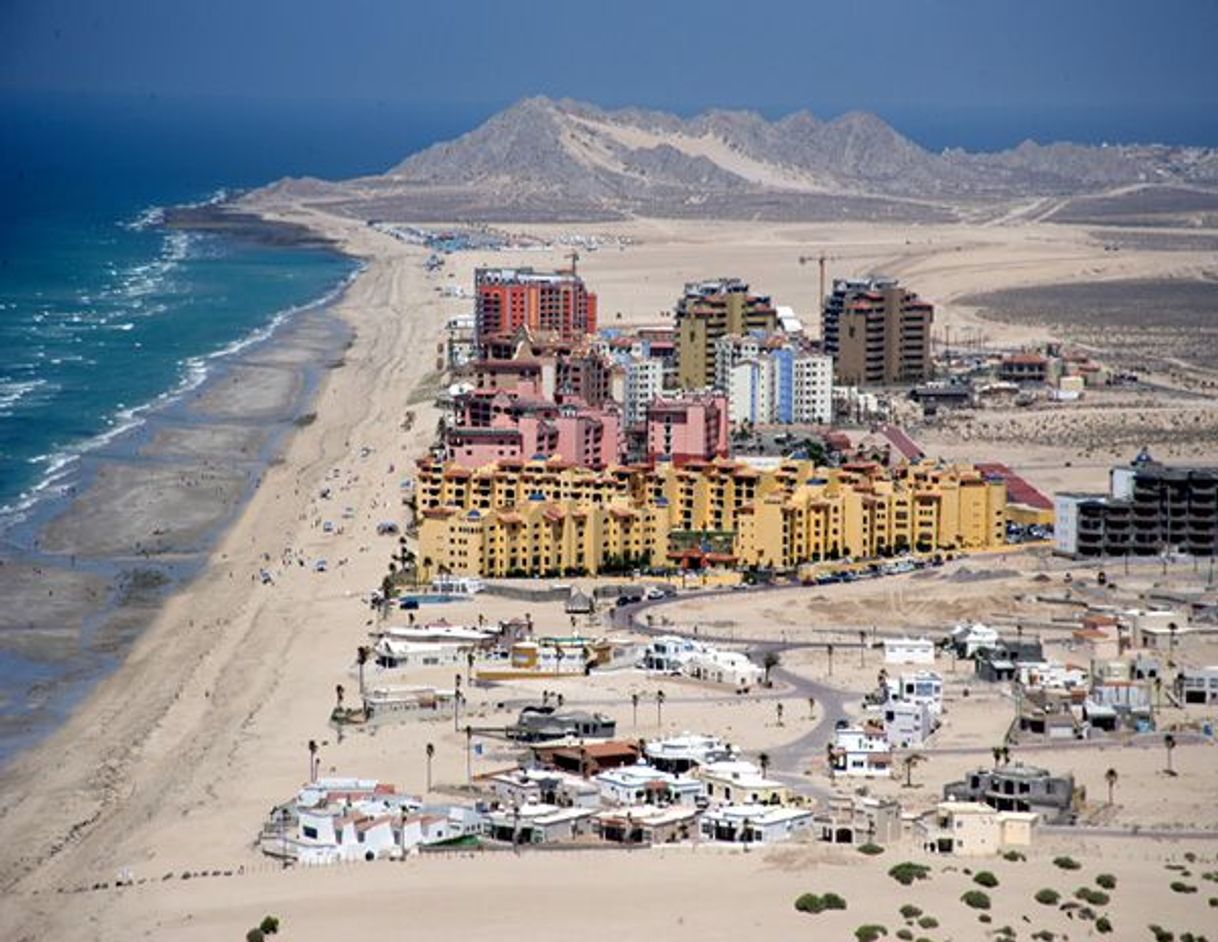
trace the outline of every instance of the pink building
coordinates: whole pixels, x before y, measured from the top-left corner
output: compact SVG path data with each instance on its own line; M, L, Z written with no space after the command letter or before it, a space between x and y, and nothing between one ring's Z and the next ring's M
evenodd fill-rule
M668 460L679 466L694 460L709 460L716 457L728 457L730 450L728 407L726 395L719 393L687 393L677 398L662 398L654 400L647 412L647 445L649 461Z
M602 469L623 462L625 445L620 412L614 403L609 403L603 410L567 405L559 407L550 402L548 409L530 408L531 402L523 408L496 411L487 426L464 425L449 429L445 441L447 459L471 468L508 459L524 460L557 457L575 466Z

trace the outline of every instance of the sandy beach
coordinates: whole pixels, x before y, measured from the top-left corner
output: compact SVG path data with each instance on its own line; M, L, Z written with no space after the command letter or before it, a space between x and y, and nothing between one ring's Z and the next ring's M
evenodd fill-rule
M446 321L470 302L440 295L442 285L469 287L476 264L560 265L563 251L454 254L439 273L424 270L425 253L351 220L303 207L264 207L269 217L303 224L367 263L335 309L352 330L352 344L321 380L312 421L295 428L197 577L166 601L125 660L51 738L15 759L0 778L0 935L7 939L237 938L268 911L285 919L285 939L341 938L355 912L364 935L404 932L430 938L568 938L574 922L584 937L609 939L643 929L676 938L736 938L772 931L784 937L817 929L840 939L867 917L897 929L899 904L912 900L939 918L945 938L979 938L977 916L957 901L970 882L952 861L936 862L934 879L907 892L884 875L898 849L879 862L798 845L747 854L706 847L629 853L452 855L313 871L281 872L252 846L263 816L306 779L308 739L320 742L323 771L377 778L420 790L423 744L435 742L437 790L465 781L464 739L445 722L407 724L337 739L327 722L336 683L351 685L353 659L373 616L361 598L381 581L397 541L375 535L377 522L401 516L401 482L432 442L437 351ZM735 274L803 314L815 332L816 265L798 259L827 249L834 276L879 271L899 276L937 305L937 325L1013 346L1045 337L1042 328L984 318L953 299L982 291L1067 280L1197 276L1212 264L1212 254L1195 250L1107 252L1086 230L1061 226L835 226L646 221L564 228L632 235L637 244L585 254L580 271L599 294L603 325L664 322L684 279ZM1212 861L1218 844L1098 837L1067 842L1090 879L1101 865L1119 877L1113 921L1138 931L1170 907L1175 928L1204 928L1213 884L1186 898L1170 891L1166 866L1191 848ZM719 730L748 751L779 749L826 720L822 713L777 726L772 701L694 688L666 705L662 728ZM1003 461L1047 487L1103 487L1110 459L1099 455L1066 469L1060 462L1074 443L1051 441L1029 450L1036 429L959 439L949 431L925 430L924 442L959 457ZM907 579L886 588L885 613L935 631L1015 602L976 582L944 607L944 587ZM994 923L1018 926L1036 888L1052 883L1069 896L1084 875L1049 873L1057 836L1035 849L1037 864L997 862ZM630 692L655 693L657 681L626 673L559 683L571 703L598 703L628 729ZM1144 809L1147 824L1180 820L1215 828L1211 784L1195 771L1172 798ZM209 402L217 417L242 415L241 388L277 382L272 355ZM833 890L849 898L851 911L808 918L791 908L798 892ZM444 610L450 620L521 615L524 604L490 597ZM522 684L479 691L470 704L476 716L509 715L497 703L536 695ZM1134 749L1121 759L1131 790L1153 787L1160 756ZM167 444L176 449L239 452L252 444L237 432L202 442L180 434ZM921 768L925 797L974 756L954 757ZM715 618L763 628L777 622L735 604L717 607ZM974 716L952 735L990 748L993 731ZM1213 768L1213 747L1181 746L1181 768ZM1169 438L1185 454L1216 454L1212 437ZM807 616L847 620L845 606L866 607L852 586L833 615L813 606ZM1066 914L1049 909L1033 925L1076 934ZM835 681L855 700L874 667L854 677L843 669ZM566 625L560 605L530 609L538 624ZM827 682L816 657L800 654L788 666ZM1078 418L1097 436L1120 411ZM493 748L475 765L475 773L512 763ZM614 907L612 919L588 920L592 900ZM166 499L163 482L151 480L148 500ZM112 883L126 870L139 882L117 890ZM55 539L70 542L74 528L65 521ZM274 572L273 586L257 578L264 567ZM122 506L96 510L122 518Z

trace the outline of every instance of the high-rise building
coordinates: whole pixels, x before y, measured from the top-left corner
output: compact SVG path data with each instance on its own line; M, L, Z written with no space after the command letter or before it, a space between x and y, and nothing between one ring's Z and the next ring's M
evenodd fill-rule
M728 394L730 419L735 424L747 421L753 424L828 424L832 417L832 358L826 355L804 351L779 336L769 338L728 336L719 339L715 344L716 387Z
M874 277L865 279L834 279L832 294L825 300L822 316L822 344L824 352L835 358L837 382L843 385L895 384L922 382L931 377L930 335L934 307L901 286L896 279Z
M527 268L480 268L475 270L475 319L476 338L481 344L485 339L511 334L524 327L536 336L574 340L595 332L597 323L597 297L588 291L582 279L571 271L540 272Z
M1086 557L1156 555L1170 551L1205 557L1218 556L1218 467L1171 467L1155 461L1144 449L1129 466L1111 469L1109 494L1057 494L1055 501L1056 520L1054 531L1056 550L1067 555Z
M663 391L664 363L660 358L632 356L624 361L625 380L624 385L624 418L628 425L635 426L645 422L648 408L652 401L659 397Z
M748 284L737 278L722 278L717 280L687 283L683 296L676 306L678 361L678 382L685 389L698 389L712 386L715 382L715 343L721 337L732 334L745 335L754 332L770 335L778 326L777 312L769 297L750 294Z

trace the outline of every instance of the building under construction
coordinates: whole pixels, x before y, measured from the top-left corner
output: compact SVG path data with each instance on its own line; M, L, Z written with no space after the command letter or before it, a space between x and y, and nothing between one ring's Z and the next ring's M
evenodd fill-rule
M1175 552L1204 557L1218 556L1218 467L1170 467L1153 460L1144 449L1130 465L1111 470L1110 494L1059 494L1056 498L1055 544L1058 552L1077 557L1146 556Z

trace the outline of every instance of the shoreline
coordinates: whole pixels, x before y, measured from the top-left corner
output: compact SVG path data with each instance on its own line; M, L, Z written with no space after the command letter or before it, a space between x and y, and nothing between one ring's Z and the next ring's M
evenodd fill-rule
M210 786L194 777L210 755L221 759L280 678L272 656L291 642L292 626L279 618L261 617L273 599L250 575L268 552L284 542L304 544L316 526L306 513L307 502L333 465L344 460L358 433L386 422L386 409L399 406L381 384L382 371L394 369L401 374L397 385L412 391L427 372L421 357L397 365L420 347L420 328L440 326L413 319L368 316L372 300L400 292L398 260L409 262L412 276L422 279L422 254L357 226L335 241L344 253L365 263L331 311L350 331L346 359L373 359L383 369L323 369L313 399L317 421L292 426L279 452L210 551L198 574L166 598L119 666L107 675L47 738L16 756L0 773L0 831L6 851L0 858L0 887L56 884L62 867L77 870L63 849L87 842L108 858L116 840L165 801L192 803L189 795ZM384 561L370 555L334 577L345 581L355 569L382 571ZM307 579L315 575L302 567L283 572L283 581ZM244 706L236 712L212 707L219 701L230 707L237 700ZM359 588L375 583L370 574L356 577ZM367 249L368 239L382 239L380 252ZM372 409L375 398L386 408Z
M64 465L5 526L0 554L0 584L11 606L2 621L6 667L0 729L0 781L10 764L54 734L117 667L172 593L188 585L203 569L211 550L240 515L258 481L281 450L296 421L312 407L325 372L340 359L351 333L332 311L359 272L359 268L315 300L273 312L267 322L220 349L188 360L180 384L130 412L127 423L75 448ZM260 368L280 375L279 383L241 384L245 390L220 409L209 403L244 371ZM327 241L314 240L315 246L358 262ZM221 464L211 457L216 451L232 457ZM275 228L263 223L262 235Z

